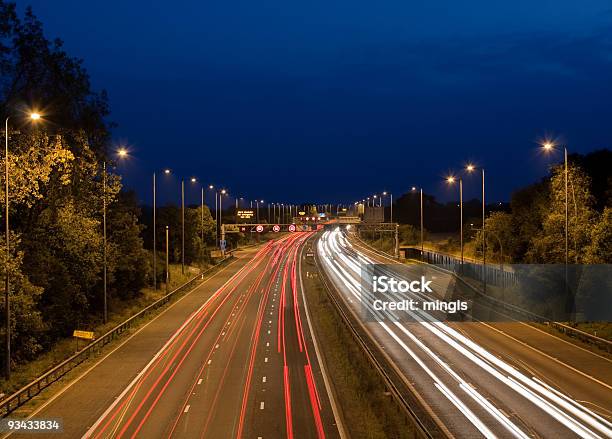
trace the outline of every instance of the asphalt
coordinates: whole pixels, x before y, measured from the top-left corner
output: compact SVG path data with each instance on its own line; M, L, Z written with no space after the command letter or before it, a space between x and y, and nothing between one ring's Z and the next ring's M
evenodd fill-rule
M300 325L305 319L296 263L306 234L292 234L258 248L237 253L238 260L171 307L74 382L35 414L35 418L62 418L64 427L61 437L222 438L276 438L285 437L306 438L339 437L307 325Z
M522 323L505 323L492 325L477 323L428 321L424 318L410 318L400 321L367 318L364 309L371 299L362 293L360 265L368 261L389 264L389 270L399 277L416 278L422 268L394 265L393 261L382 258L340 233L328 232L317 249L326 272L369 334L390 357L451 435L460 438L483 437L534 437L553 438L606 437L609 433L612 400L610 396L610 361ZM444 290L449 281L443 276L435 276L434 289Z

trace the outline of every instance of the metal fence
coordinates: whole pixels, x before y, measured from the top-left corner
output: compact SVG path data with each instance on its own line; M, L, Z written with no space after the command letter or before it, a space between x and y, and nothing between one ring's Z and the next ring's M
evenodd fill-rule
M429 264L436 265L462 276L467 277L482 282L485 276L487 285L497 286L505 288L516 284L519 280L518 275L514 272L496 264L492 264L486 265L483 270L483 265L464 259L463 264L458 257L428 250L424 250L422 254L420 248L408 247L402 249L405 253L406 259L416 259Z
M134 326L138 320L166 304L181 293L189 291L199 284L206 274L210 273L225 264L232 256L230 255L211 267L199 273L191 279L174 290L170 292L121 323L79 351L0 402L0 416L5 417L38 394L44 389L58 380L67 373L86 360L100 353L103 347L117 338L124 332Z

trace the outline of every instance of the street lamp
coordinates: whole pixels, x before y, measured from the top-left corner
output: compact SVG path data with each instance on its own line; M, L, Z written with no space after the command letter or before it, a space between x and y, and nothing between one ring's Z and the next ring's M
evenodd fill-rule
M568 197L568 152L567 147L563 146L564 156L564 170L565 208L565 260L566 270L567 272L568 258L568 242L569 244L568 231L569 227L568 220L569 198ZM554 152L557 148L555 144L549 141L542 144L542 148L547 152Z
M424 224L423 217L424 219L423 204L423 191L422 186L419 190L420 194L420 231L421 253L421 260L423 260L424 256ZM411 189L412 192L416 192L417 189L414 185Z
M448 176L446 180L448 184L454 184L458 179L459 183L460 209L460 238L461 260L461 266L464 262L464 256L463 233L463 183L461 177L457 178L451 175L452 176Z
M485 197L485 168L480 168L481 172L482 184L482 226L483 258L483 280L484 290L486 293L486 236L485 213L486 206ZM469 173L473 172L478 168L472 164L468 164L465 169Z
M182 274L184 274L185 262L185 216L184 193L184 177L181 180L181 218L182 222L181 225L182 229L181 238L181 266Z
M103 322L107 323L108 319L107 278L107 225L106 227L107 219L107 197L106 193L107 181L107 169L106 160L104 160L103 165ZM117 150L117 156L120 158L125 158L129 155L125 148L121 148Z
M156 253L157 245L157 241L156 214L157 210L156 197L156 172L153 172L152 186L153 200L153 282L154 290L157 290L157 251ZM168 168L164 168L162 172L166 175L170 175L172 171Z
M10 327L10 299L9 292L10 284L9 271L10 249L10 244L9 207L9 157L8 153L9 149L9 123L10 115L5 120L5 206L5 241L6 249L5 272L5 351L6 355L5 362L5 375L7 380L10 379L11 368L10 361L11 356ZM30 120L35 122L41 119L41 114L32 111L29 115Z
M382 195L382 196L386 196L389 195L390 197L390 223L393 223L393 194L388 192L384 191ZM384 218L384 214L383 212L383 216Z
M226 194L228 192L224 189L222 189L219 193L219 230L222 226L222 196ZM221 245L220 242L217 242L218 247L219 246Z

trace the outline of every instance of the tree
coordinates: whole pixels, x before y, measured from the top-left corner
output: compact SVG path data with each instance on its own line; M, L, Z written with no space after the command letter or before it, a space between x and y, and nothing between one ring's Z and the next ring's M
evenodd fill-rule
M565 261L565 174L563 166L558 166L553 169L553 173L550 183L550 194L543 218L542 229L531 241L531 248L527 253L527 257L530 262L543 263L561 263ZM569 262L574 263L579 263L583 261L586 248L589 243L591 228L594 224L595 214L593 207L594 199L590 191L590 179L578 166L571 164L568 169L569 221L568 233L569 239Z
M109 264L109 289L110 297L117 297L123 299L131 298L137 296L142 288L149 284L152 271L150 258L144 249L141 234L143 226L138 223L139 210L134 192L121 192L116 202L110 206L107 219L109 248L108 256Z
M588 264L608 264L612 263L612 207L606 207L596 223L594 225L591 230L589 243L585 250L584 262Z

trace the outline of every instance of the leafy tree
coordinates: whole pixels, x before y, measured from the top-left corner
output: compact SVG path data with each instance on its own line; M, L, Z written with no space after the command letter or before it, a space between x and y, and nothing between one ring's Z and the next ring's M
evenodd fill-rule
M149 283L152 269L150 258L143 247L143 241L140 235L143 228L138 222L139 208L137 207L136 196L134 192L121 192L116 203L110 206L107 221L109 249L108 253L109 265L109 291L110 297L117 297L123 299L131 298L137 296L142 288Z
M584 258L584 262L590 264L608 264L612 263L612 207L606 207L598 220L591 229L589 243L586 250Z
M563 166L553 168L553 173L550 183L550 194L543 220L541 232L534 237L531 242L532 248L527 252L527 257L531 262L550 263L560 263L565 261L565 175ZM586 248L590 239L590 232L595 220L594 199L590 191L590 178L578 167L572 164L568 167L569 223L568 231L569 241L568 251L570 262L580 263L584 257Z
M9 261L9 272L11 283L10 297L11 305L11 319L10 323L11 337L11 343L15 354L12 358L13 362L17 362L33 358L43 347L44 333L47 328L37 307L38 300L42 292L42 288L33 285L21 270L24 254L20 251L15 253L14 249L19 242L18 234L11 233L11 240L13 244L11 257ZM6 261L6 247L3 240L0 244L0 263L4 269ZM4 299L0 303L0 313L4 314ZM4 362L5 351L1 351L0 355L1 361ZM4 324L0 331L4 339Z

